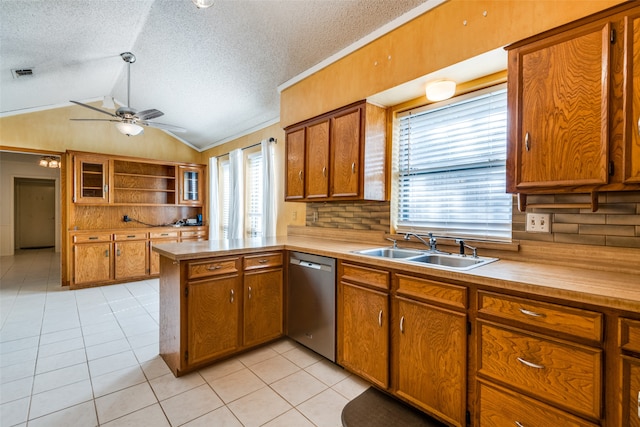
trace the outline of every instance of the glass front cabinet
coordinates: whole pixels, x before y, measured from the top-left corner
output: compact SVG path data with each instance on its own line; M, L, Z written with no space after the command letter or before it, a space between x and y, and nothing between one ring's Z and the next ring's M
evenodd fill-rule
M180 188L179 195L179 203L183 205L202 206L203 198L203 187L204 175L202 167L194 166L179 166L179 173Z
M102 157L77 155L74 159L75 171L74 177L75 183L74 203L104 204L109 203L109 190L108 185L109 173L108 169L109 163L108 159Z

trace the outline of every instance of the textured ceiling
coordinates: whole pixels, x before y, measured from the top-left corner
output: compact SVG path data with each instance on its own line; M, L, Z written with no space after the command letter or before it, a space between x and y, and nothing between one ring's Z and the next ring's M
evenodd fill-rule
M414 0L219 0L209 9L198 9L188 0L0 0L0 115L8 115L70 105L69 100L89 102L111 96L121 103L126 103L126 65L119 56L121 52L132 51L138 59L131 67L131 106L139 110L157 108L166 114L156 121L186 128L186 133L175 134L187 143L200 151L277 120L279 115L279 96L277 87L426 1ZM34 67L34 77L14 79L10 70ZM99 113L78 107L78 118L101 117ZM92 126L91 122L74 122L72 126Z

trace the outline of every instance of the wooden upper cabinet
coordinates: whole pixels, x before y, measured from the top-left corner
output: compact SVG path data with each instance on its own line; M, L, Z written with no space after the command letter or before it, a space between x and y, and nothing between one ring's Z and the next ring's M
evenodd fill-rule
M109 160L105 157L85 155L76 155L74 158L74 203L106 204L109 203L109 189L108 185L109 179Z
M532 188L606 184L608 179L609 121L609 94L610 75L609 52L611 27L608 22L600 22L562 33L554 37L529 44L509 52L509 92L511 117L515 119L511 137L511 153L516 155L515 182L510 183L510 192Z
M514 44L508 47L508 99L509 125L507 151L507 193L546 193L640 190L640 47L640 6L635 2L626 2L616 7Z
M330 120L326 119L317 123L307 126L306 131L306 178L305 182L306 186L306 196L308 199L317 198L326 198L329 194L329 140Z
M625 94L625 143L624 176L623 178L625 183L640 183L640 12L636 11L625 18L625 39L626 43L625 50L626 60L625 62L628 68L625 73L625 80L624 84Z
M305 194L304 182L305 172L305 128L302 127L297 129L287 132L285 145L286 157L286 171L285 194L285 200L299 200L304 198Z
M202 206L203 202L203 196L204 168L199 166L179 166L178 170L179 176L179 204L184 205Z
M293 126L286 129L286 150L287 160L285 200L294 201L371 200L383 201L388 199L386 127L386 109L361 101Z

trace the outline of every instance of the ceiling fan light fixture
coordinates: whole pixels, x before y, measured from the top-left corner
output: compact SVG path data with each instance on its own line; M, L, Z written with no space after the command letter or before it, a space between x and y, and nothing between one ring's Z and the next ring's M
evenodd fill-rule
M134 123L124 121L115 123L115 127L116 127L118 131L125 135L130 136L134 136L138 135L143 132L143 128L140 126Z
M456 81L448 80L444 80L438 80L428 83L426 87L426 95L427 99L434 102L439 101L445 100L451 98L455 94L456 86Z
M202 9L208 8L212 6L214 4L214 0L193 0L191 1L195 4L197 8Z

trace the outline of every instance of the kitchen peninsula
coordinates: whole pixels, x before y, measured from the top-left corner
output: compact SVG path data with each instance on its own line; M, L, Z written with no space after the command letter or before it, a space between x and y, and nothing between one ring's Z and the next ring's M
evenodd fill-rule
M629 371L637 373L636 341L640 328L640 272L590 270L583 267L524 262L505 252L500 260L468 271L431 268L399 260L359 255L353 252L388 245L383 233L368 234L366 239L334 240L301 233L282 237L233 241L210 241L160 244L152 249L161 255L160 292L160 352L176 377L220 359L286 335L285 302L287 250L337 258L338 262L337 363L416 407L452 425L464 425L466 417L499 419L501 409L494 405L496 398L521 402L517 409L522 414L549 413L566 425L619 425L617 420L629 414L632 401ZM411 307L427 310L417 339L430 340L432 351L461 361L446 372L452 393L443 403L433 398L439 392L428 392L407 382L401 366L403 340L411 338ZM384 373L381 378L343 351L352 331L342 329L355 299L341 298L346 289L380 294L382 303L374 324L384 332L382 365ZM455 339L456 348L437 349L438 345L451 345L450 341L440 339L443 333ZM427 353L415 359L402 360L402 364L428 363ZM526 354L504 354L507 349L522 347ZM480 255L496 256L500 251L480 249ZM436 320L446 327L428 327ZM372 278L381 278L382 291ZM624 396L611 390L623 390ZM400 325L400 332L390 332ZM423 372L424 366L412 372Z

